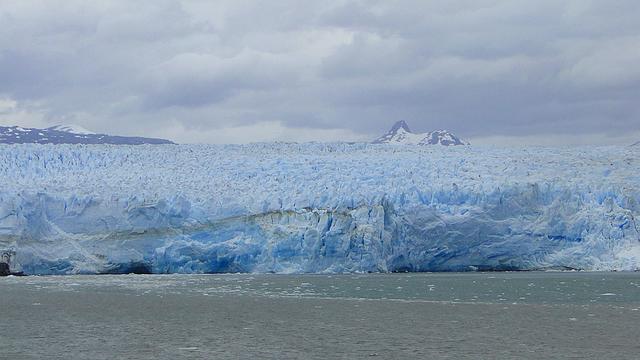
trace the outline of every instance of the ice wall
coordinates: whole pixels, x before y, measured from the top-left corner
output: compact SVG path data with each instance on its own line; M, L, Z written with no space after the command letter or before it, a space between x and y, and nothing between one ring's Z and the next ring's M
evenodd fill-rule
M596 270L635 270L640 268L640 149L626 147L501 149L497 148L435 148L358 144L254 144L241 146L86 146L22 145L0 146L0 248L16 252L12 266L29 274L152 272L156 273L267 272L442 271L462 270L568 268Z

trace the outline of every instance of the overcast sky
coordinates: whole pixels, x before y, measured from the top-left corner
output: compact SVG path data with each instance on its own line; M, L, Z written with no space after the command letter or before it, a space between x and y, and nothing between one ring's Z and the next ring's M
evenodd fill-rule
M396 120L406 120L416 132L446 128L478 145L495 142L518 144L626 144L640 140L640 1L557 1L483 1L479 0L459 1L189 1L155 0L146 1L0 0L0 124L42 127L62 123L77 124L94 131L114 134L165 137L181 143L240 143L271 140L304 141L368 140L385 132Z

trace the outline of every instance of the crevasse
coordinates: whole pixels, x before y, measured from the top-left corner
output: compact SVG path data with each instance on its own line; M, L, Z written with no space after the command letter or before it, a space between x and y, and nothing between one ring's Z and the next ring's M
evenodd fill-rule
M12 253L12 268L31 274L114 273L142 272L165 273L259 272L296 273L334 273L345 272L511 270L570 268L593 270L637 270L640 264L640 149L625 147L570 148L452 148L356 144L265 144L210 146L0 145L0 251Z

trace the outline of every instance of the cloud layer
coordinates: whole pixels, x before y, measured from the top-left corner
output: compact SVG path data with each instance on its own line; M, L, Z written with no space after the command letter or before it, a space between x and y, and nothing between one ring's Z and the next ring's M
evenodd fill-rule
M640 137L640 5L635 1L414 1L336 1L314 2L284 1L103 1L15 1L0 2L0 125L44 126L59 123L76 123L98 132L166 137L179 142L221 143L278 140L367 140L383 132L396 120L405 119L415 130L449 129L477 143L496 142L542 144L574 143L623 144Z

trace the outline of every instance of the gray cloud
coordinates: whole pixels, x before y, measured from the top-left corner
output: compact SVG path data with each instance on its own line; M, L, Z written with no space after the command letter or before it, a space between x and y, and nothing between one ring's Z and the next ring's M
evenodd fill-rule
M2 110L1 124L40 125L71 121L97 131L165 136L181 142L212 142L270 140L363 140L384 132L392 122L405 118L418 131L444 127L481 143L497 138L532 143L625 143L640 135L640 23L640 5L635 1L401 1L341 1L319 2L277 1L100 1L25 1L0 2L0 104L16 104Z

